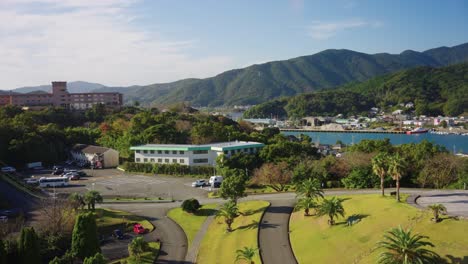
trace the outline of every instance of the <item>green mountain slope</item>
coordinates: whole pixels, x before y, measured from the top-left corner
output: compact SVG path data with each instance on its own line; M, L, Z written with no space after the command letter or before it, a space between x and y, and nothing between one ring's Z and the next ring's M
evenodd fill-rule
M468 113L468 63L464 63L441 68L420 67L374 78L364 82L349 84L336 89L313 92L263 103L252 108L245 112L244 117L267 117L274 115L296 117L345 114L345 115L365 113L375 106L382 108L413 102L417 114L436 115L441 114L451 116Z

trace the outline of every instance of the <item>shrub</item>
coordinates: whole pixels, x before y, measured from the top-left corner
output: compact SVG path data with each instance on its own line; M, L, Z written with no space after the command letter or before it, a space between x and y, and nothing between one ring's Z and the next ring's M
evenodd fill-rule
M379 186L379 178L373 174L371 168L367 166L365 167L360 167L354 168L351 172L347 177L342 179L342 181L343 185L347 188L372 188L376 186Z
M195 213L201 206L197 199L192 198L184 201L181 206L182 210L189 213Z

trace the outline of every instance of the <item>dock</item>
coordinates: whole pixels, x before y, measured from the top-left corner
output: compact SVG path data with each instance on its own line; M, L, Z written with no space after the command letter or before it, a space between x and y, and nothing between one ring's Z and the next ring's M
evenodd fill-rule
M390 134L406 134L406 132L404 131L398 131L378 130L330 130L310 129L280 129L281 132L312 132L331 133L371 133Z

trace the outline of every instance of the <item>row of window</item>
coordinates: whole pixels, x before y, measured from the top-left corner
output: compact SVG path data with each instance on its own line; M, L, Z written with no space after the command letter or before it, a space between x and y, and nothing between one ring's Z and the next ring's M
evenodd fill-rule
M236 153L242 153L240 152L249 153L254 153L255 151L255 149L253 148L244 148L246 149L241 149L226 151L224 151L224 154L227 155L229 154L234 155Z
M136 153L151 154L155 154L156 152L155 150L136 150ZM178 151L174 150L173 149L172 154L176 155L178 154L182 155L186 153L183 151ZM164 152L161 150L157 150L157 155L158 154L162 154ZM172 153L168 150L165 150L164 153L165 154L169 154Z
M154 158L143 158L143 162L148 162L155 163L156 161L156 159ZM179 163L177 160L178 159L172 159L172 163L178 163L184 164L185 162L185 160L183 159L179 159ZM157 161L157 163L163 163L163 159L162 158L158 158ZM164 163L170 163L170 159L164 159ZM136 162L141 162L141 160L140 158L136 158Z

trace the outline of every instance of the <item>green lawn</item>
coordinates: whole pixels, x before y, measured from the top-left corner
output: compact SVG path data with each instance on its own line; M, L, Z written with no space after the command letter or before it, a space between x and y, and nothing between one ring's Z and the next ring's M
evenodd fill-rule
M95 211L97 218L96 222L100 233L111 233L115 229L121 228L128 231L132 229L132 223L139 223L150 232L154 230L154 227L149 221L142 217L134 215L130 213L121 211L107 209L101 208L97 208Z
M202 241L197 259L197 263L209 263L213 264L218 263L235 263L236 254L236 250L243 248L244 246L257 248L257 238L258 226L263 212L270 203L263 201L251 201L239 203L239 208L241 213L244 214L236 218L232 226L233 230L232 232L226 232L226 225L223 218L216 218L211 224L208 231ZM261 263L258 253L254 260L257 263Z
M443 256L450 255L460 259L468 258L468 221L445 218L441 223L434 223L430 220L432 216L430 212L417 209L405 203L397 203L393 198L387 197L383 198L375 194L370 195L361 195L339 196L348 199L343 202L347 217L353 215L358 215L362 218L360 222L350 227L344 224L346 218L338 218L337 225L329 228L326 217L303 216L303 211L292 213L290 224L290 238L293 250L299 263L375 263L380 251L373 250L377 241L381 240L385 231L400 225L405 228L411 227L413 231L430 237L430 241L436 246L433 250ZM452 263L468 263L460 261Z
M180 225L184 231L187 237L189 246L190 246L196 234L201 227L208 216L214 214L216 211L217 204L208 204L202 206L196 214L192 214L185 212L180 208L176 208L169 211L168 216Z
M160 243L158 242L149 242L150 251L145 252L140 256L140 260L138 261L133 257L127 257L127 258L111 262L111 264L127 263L128 264L153 264L157 258L159 254L160 247Z

